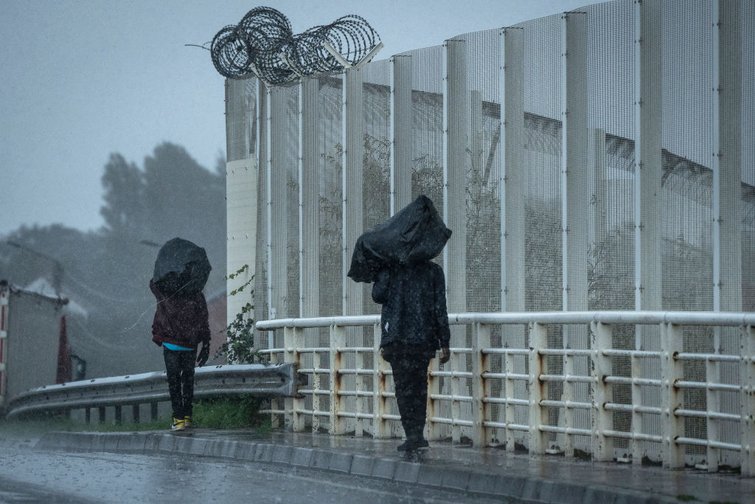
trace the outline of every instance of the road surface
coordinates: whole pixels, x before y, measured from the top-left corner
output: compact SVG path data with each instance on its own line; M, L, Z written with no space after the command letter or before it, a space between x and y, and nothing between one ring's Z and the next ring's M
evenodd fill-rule
M436 490L392 482L314 470L208 458L171 455L141 455L131 454L47 452L34 450L29 446L4 446L0 451L0 503L144 503L252 503L321 504L429 503L448 504L461 502L474 504L501 503L501 500L454 492Z

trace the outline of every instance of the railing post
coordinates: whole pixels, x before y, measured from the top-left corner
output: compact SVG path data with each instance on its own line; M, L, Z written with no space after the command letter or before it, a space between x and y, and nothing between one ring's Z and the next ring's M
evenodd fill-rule
M345 434L345 422L340 418L339 414L341 410L341 399L340 392L341 386L342 350L345 344L345 328L333 324L330 328L330 350L329 354L330 360L330 424L329 433L333 435Z
M542 358L539 351L547 345L547 328L543 325L536 322L529 324L529 378L528 382L529 390L529 454L543 454L545 450L545 434L541 429L545 412L541 404L543 396L543 384L540 379L543 367Z
M386 377L385 372L387 368L386 362L380 354L381 327L379 322L373 326L373 359L374 363L373 368L373 438L384 438L389 437L387 422L384 417L386 410L386 399L384 394L386 390Z
M303 329L292 327L284 327L284 362L293 364L296 370L300 369L301 365L301 356L300 349L304 347L304 334ZM299 395L293 397L284 399L285 421L290 426L294 432L300 432L305 431L304 418L301 412L304 406L304 398Z
M740 383L742 388L740 395L741 421L741 475L750 477L755 476L755 422L753 417L755 410L755 327L748 326L741 329L740 344Z
M483 374L489 370L489 357L485 352L490 346L490 326L485 324L474 323L472 367L473 376L472 387L472 400L473 430L472 437L474 445L480 447L486 446L491 440L485 422L489 418L487 398L489 397L489 385Z
M451 375L450 379L451 383L451 417L452 423L451 427L452 443L461 443L461 426L455 422L461 418L461 407L459 399L460 393L460 379L457 373L464 369L459 363L466 360L466 355L462 353L452 352L449 363L451 368Z
M321 411L320 408L321 373L315 371L312 376L312 408L313 412L312 419L312 432L319 432L321 417L317 412ZM314 352L312 356L312 365L313 369L318 370L321 368L321 352Z
M140 406L139 404L136 404L132 405L132 414L133 422L137 424L140 423Z
M661 362L662 366L662 390L663 434L663 446L662 459L664 467L671 468L684 467L684 448L677 443L677 439L683 434L684 430L683 418L676 416L676 410L682 407L682 395L676 383L683 378L683 365L677 358L677 354L682 351L682 329L677 325L665 323L661 328L661 337L663 358Z
M612 347L612 327L599 322L591 322L592 346L591 344L594 385L592 427L592 456L595 461L610 461L613 457L613 438L605 436L605 432L613 429L613 414L605 408L606 404L612 400L612 386L605 381L606 377L610 376L612 371L612 362L610 358L604 355L603 351Z

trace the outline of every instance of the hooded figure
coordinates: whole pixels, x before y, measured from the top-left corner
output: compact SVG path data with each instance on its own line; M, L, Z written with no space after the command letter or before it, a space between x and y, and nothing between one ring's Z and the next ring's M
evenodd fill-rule
M442 268L430 260L440 253L452 232L444 225L430 199L425 196L421 196L392 218L361 237L355 249L349 276L358 281L374 281L371 298L381 305L381 352L384 359L392 365L396 396L406 441L398 447L399 451L413 452L428 445L423 433L426 420L427 386L427 372L429 364L437 351L441 350L440 363L446 363L450 357L449 343L450 339L445 289L445 278Z
M209 357L210 342L209 315L205 297L202 292L211 269L204 249L187 240L175 238L162 246L156 259L154 274L149 286L156 299L156 309L152 326L152 341L162 347L173 413L171 430L178 431L191 427L193 406L194 372L195 361L202 367ZM201 351L196 352L201 343Z

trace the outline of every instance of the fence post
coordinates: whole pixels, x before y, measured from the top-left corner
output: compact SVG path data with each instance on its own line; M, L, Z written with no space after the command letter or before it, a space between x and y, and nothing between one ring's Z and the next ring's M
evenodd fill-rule
M591 322L592 357L594 384L592 426L592 456L595 461L610 461L613 457L613 438L606 436L605 432L613 429L613 414L605 408L606 404L612 400L612 386L605 381L606 377L610 376L612 371L612 362L610 358L604 355L603 350L612 348L612 327L599 322Z
M753 417L755 409L755 327L748 326L741 329L740 344L740 377L741 391L740 395L741 421L741 475L750 477L755 476L755 422Z
M345 328L333 324L330 328L330 350L329 355L330 359L330 383L329 387L330 395L330 426L329 433L333 435L345 434L345 422L340 418L339 414L341 410L341 395L340 397L341 385L342 351L345 344Z
M386 410L386 399L384 394L386 389L386 377L385 373L386 369L386 362L380 354L381 326L379 322L373 326L373 359L374 363L373 368L373 435L376 438L384 438L389 437L387 422L384 417Z
M304 336L303 329L292 327L284 327L284 362L293 364L296 370L300 369L301 365L301 355L300 350L304 345ZM285 418L285 423L289 425L294 432L301 432L305 430L304 417L301 413L304 406L304 398L298 395L290 398L285 398L284 402Z
M541 429L545 412L541 404L543 396L543 384L540 379L542 372L542 358L539 351L547 345L547 330L545 326L536 322L529 324L529 378L528 382L529 390L529 454L543 454L545 450L545 434Z
M682 406L682 395L676 384L677 381L683 379L683 365L677 358L677 354L682 351L682 329L677 325L665 323L661 326L662 360L662 400L663 422L663 449L662 456L663 466L669 468L678 468L684 466L684 448L676 442L684 430L683 418L676 416L676 410Z
M472 410L473 428L472 437L474 445L480 447L486 446L491 440L485 422L489 418L487 398L489 397L489 385L483 374L489 370L489 357L485 352L490 346L490 325L474 323L472 369L473 374L472 389Z

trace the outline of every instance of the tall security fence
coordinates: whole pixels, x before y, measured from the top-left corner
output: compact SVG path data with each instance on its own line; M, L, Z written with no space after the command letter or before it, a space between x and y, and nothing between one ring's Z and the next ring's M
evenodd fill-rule
M602 461L614 460L661 464L674 469L689 464L715 472L723 465L741 468L742 475L755 476L755 358L755 314L720 312L625 312L554 312L450 314L450 324L470 330L472 345L452 348L452 359L443 367L434 359L427 379L429 385L427 435L430 440L449 438L455 442L469 441L478 447L497 446L511 451L525 449L534 454L562 454ZM278 334L279 346L264 350L273 360L293 364L301 374L297 394L280 402L270 413L296 432L326 430L334 435L351 434L384 438L402 435L390 367L379 355L380 324L378 315L271 320L257 323L257 328ZM734 330L740 349L732 354L685 350L685 341L707 330L709 336L726 329ZM623 347L616 337L625 326L657 327L657 352ZM549 343L551 334L568 326L588 329L591 343L585 349L571 349ZM526 334L523 346L504 345L505 333L521 329ZM734 367L744 385L733 385L720 379L723 366ZM371 335L359 345L349 344L348 333L365 327ZM695 378L685 378L687 367L701 364L705 372ZM735 413L722 408L724 395L735 400ZM648 428L647 419L655 419L662 426L657 434ZM555 358L563 363L562 371L553 371L548 362ZM694 394L702 394L709 400L702 410ZM702 419L705 430L690 429L691 424ZM321 345L321 330L328 334L328 345ZM644 369L659 368L659 375L644 373Z
M228 272L244 271L229 281L229 292L248 282L253 287L229 298L229 320L253 301L255 320L378 314L367 284L356 284L346 277L354 243L362 232L384 220L422 193L432 198L453 234L442 256L450 313L617 310L751 311L755 306L755 166L755 62L755 3L741 0L618 0L513 26L455 36L439 46L414 50L333 74L306 77L289 86L273 86L256 79L226 81L228 236ZM632 356L661 351L662 325L621 324L612 331L613 365L619 375L634 374L651 382L615 383L611 392L617 404L661 408L661 360ZM714 368L715 381L726 386L712 395L700 388L681 392L691 409L740 415L737 391L746 386L737 364L724 359ZM704 325L684 330L679 352L709 355L739 355L739 332L730 328ZM555 325L546 333L547 348L568 352L589 352L592 337L586 325ZM663 436L662 416L642 409L612 413L618 430ZM712 428L722 443L737 443L739 430L698 415L683 418L685 437L706 440ZM548 354L542 359L546 375L588 374L590 361ZM584 403L592 392L590 383L555 382L544 389L545 401L560 401L565 390ZM522 325L496 334L502 348L525 348L529 334ZM684 361L681 381L707 382L707 360ZM452 347L473 347L473 325L453 327ZM547 409L550 424L586 418L584 410ZM362 348L373 337L369 326L346 331L347 345ZM632 441L630 453L635 461L660 447L658 442ZM728 464L729 449L717 460L708 460L707 446L689 446L707 465ZM342 356L348 369L360 369L358 353ZM513 373L524 375L528 360L513 358ZM314 331L321 348L331 345L328 331ZM509 384L522 399L527 385L516 379ZM490 372L502 374L504 361L493 359ZM342 377L350 386L364 377L360 372ZM272 334L262 344L272 348L283 346ZM306 355L303 367L316 368L314 355ZM505 386L500 380L490 384L494 396ZM453 405L469 414L470 402ZM449 394L450 379L438 393Z

